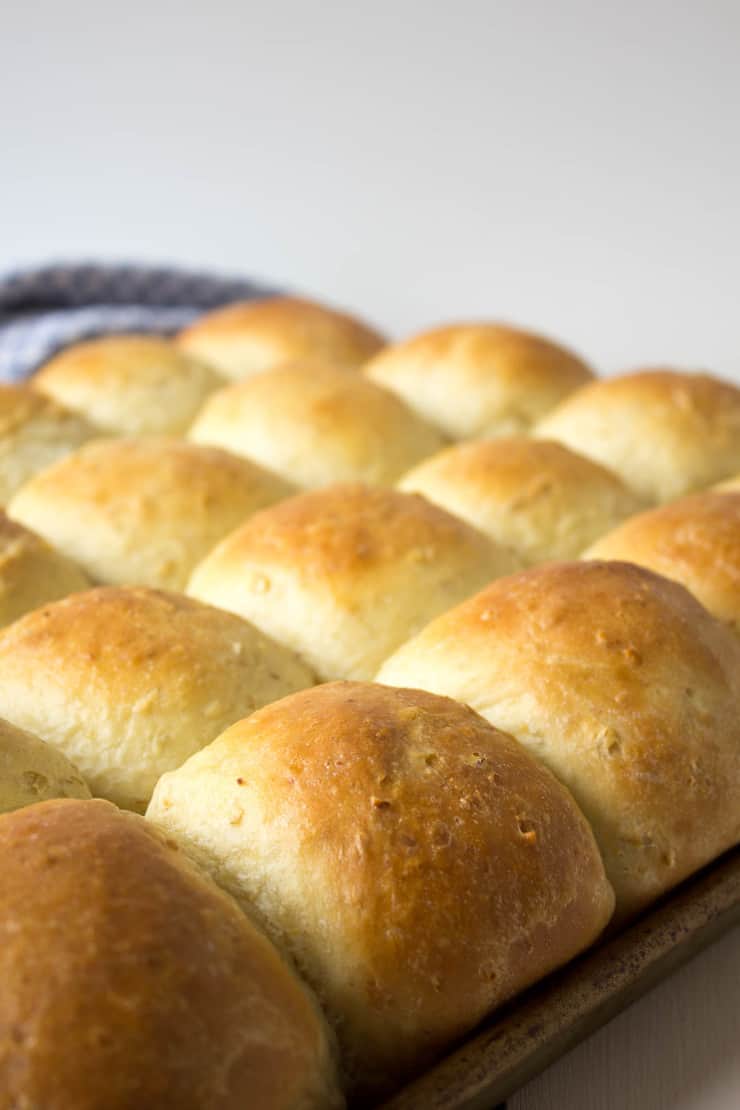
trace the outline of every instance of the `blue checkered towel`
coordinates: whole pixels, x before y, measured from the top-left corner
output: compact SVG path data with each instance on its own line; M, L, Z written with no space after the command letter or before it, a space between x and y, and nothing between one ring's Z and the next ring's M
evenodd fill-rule
M0 381L21 381L60 348L79 340L111 332L148 332L168 334L187 324L201 312L231 301L274 295L276 290L249 280L223 278L208 274L161 267L129 265L59 264L20 270L0 276Z

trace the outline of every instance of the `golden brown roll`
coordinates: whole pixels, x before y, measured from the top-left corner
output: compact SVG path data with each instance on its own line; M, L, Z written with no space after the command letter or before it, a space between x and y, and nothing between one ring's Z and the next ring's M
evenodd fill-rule
M313 683L312 673L288 651L233 615L204 605L180 595L145 589L105 587L75 595L29 614L0 632L0 715L55 746L79 767L94 793L129 809L144 810L159 775L177 766L230 725L262 705Z
M707 492L687 497L634 517L600 539L585 552L584 558L622 560L638 564L681 583L713 614L740 632L740 492Z
M565 400L538 424L533 434L558 441L610 468L649 502L664 502L708 486L740 470L740 389L709 375L657 369L641 371L590 384Z
M55 402L28 387L0 384L0 506L6 505L16 491L32 476L101 433L82 417L63 408Z
M0 717L0 814L8 812L47 799L66 797L82 799L90 798L90 791L76 767L58 750L26 731L17 728Z
M0 1085L2 1106L38 1110L100 1110L104 1107L149 1110L337 1110L342 1106L326 1026L308 991L236 905L181 855L174 845L138 816L121 813L104 801L49 801L0 817L0 868L4 880L0 905Z
M43 535L54 546L78 563L95 583L136 584L183 590L193 567L227 534L254 512L294 492L286 482L255 464L221 450L163 438L102 440L85 447L34 477L16 494L8 508L9 516Z
M442 436L406 406L396 395L357 375L306 359L252 376L245 381L221 390L210 398L195 421L189 436L195 442L219 446L256 461L303 488L321 487L337 481L363 481L372 484L392 484L405 470L443 446Z
M576 558L589 543L626 517L642 509L642 502L614 473L558 444L524 437L507 437L457 444L420 463L399 482L400 490L417 492L470 523L516 553L521 567L550 559Z
M357 1093L381 1092L423 1066L487 1012L591 943L609 919L614 900L591 831L568 793L514 741L488 725L467 707L415 690L392 690L370 684L332 683L286 698L236 725L157 785L147 816L176 838L230 890L294 961L317 992L340 1037L348 1079Z
M356 484L335 486L297 496L256 515L220 543L195 570L187 590L192 596L238 613L303 656L321 678L369 678L387 655L435 615L512 568L512 556L476 530L418 496Z
M102 429L131 435L184 433L207 396L222 383L221 377L209 366L180 350L168 339L149 335L111 335L75 344L57 354L39 370L32 381L35 388L70 409L82 413Z
M57 551L33 532L11 520L0 509L0 626L8 624L41 605L87 588L90 583L79 567Z
M563 398L593 377L592 372L581 359L563 348L539 336L509 327L491 324L461 324L436 328L385 348L367 364L366 373L376 382L399 394L411 407L453 439L520 434Z
M625 563L583 562L545 565L499 581L434 621L383 665L377 680L398 685L414 685L458 698L522 742L568 786L592 826L617 898L618 915L629 916L740 839L740 642L724 625L712 618L684 588L645 569Z
M179 334L176 341L182 350L204 360L229 379L237 380L295 359L314 358L340 369L355 370L382 347L385 341L383 336L354 317L321 304L297 297L274 297L261 300L233 304L205 314Z

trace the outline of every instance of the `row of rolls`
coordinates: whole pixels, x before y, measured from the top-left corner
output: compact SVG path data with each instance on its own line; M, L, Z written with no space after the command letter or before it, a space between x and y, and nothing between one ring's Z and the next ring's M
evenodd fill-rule
M305 300L278 298L211 312L173 340L122 335L81 343L58 354L26 385L0 391L0 739L0 1106L129 1106L297 1110L377 1102L434 1060L496 1007L630 919L740 839L740 389L708 375L658 369L598 380L580 358L540 337L491 324L448 326L393 345L358 320Z

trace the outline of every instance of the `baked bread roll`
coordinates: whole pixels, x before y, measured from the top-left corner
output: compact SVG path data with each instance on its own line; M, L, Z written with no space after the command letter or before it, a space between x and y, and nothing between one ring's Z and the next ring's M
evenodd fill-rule
M196 442L219 446L259 462L300 487L313 488L340 481L363 481L372 484L392 484L411 466L443 445L442 436L412 411L395 395L358 375L315 362L304 361L286 364L219 391L208 400L191 429L190 438Z
M740 388L706 374L692 374L671 370L645 370L590 384L565 400L538 424L533 434L558 441L612 469L648 502L664 502L708 486L740 470Z
M324 1004L342 1043L346 1073L355 1094L379 1094L419 1069L496 1006L592 942L609 919L614 901L590 829L568 793L517 744L462 705L415 690L391 690L369 684L333 683L285 699L243 720L157 785L147 816L178 840L228 888L297 964Z
M707 492L687 497L634 517L603 537L585 552L584 558L622 560L638 564L681 583L715 616L731 625L736 632L740 632L740 491L734 492Z
M207 362L228 379L237 380L295 359L314 358L340 369L355 370L384 345L384 337L354 317L306 299L294 297L275 297L233 304L205 314L180 333L176 340L180 349Z
M520 434L563 398L593 377L592 372L580 358L544 338L514 328L491 324L461 324L436 328L386 348L367 363L366 372L374 381L399 394L408 404L452 439Z
M545 565L497 582L427 626L382 666L377 680L397 685L414 685L456 697L517 738L567 785L592 826L617 897L618 917L628 917L739 840L740 831L740 642L682 587L640 567L622 563L583 562Z
M206 606L180 595L146 589L103 587L70 597L29 614L0 633L0 715L55 746L79 767L94 793L127 808L143 811L160 774L176 767L225 728L258 707L313 683L312 673L289 652L234 615Z
M0 1085L4 1107L88 1110L137 1107L144 1110L234 1110L337 1110L341 1105L325 1022L305 987L228 896L197 871L173 845L140 817L121 813L104 801L49 801L0 818L0 862L4 891L0 904L0 978Z
M162 337L146 335L111 335L75 344L58 353L38 371L33 380L33 387L72 410L82 413L103 429L130 435L153 434L181 434L185 432L207 396L221 384L222 378L210 367L180 350L170 341Z
M90 444L31 479L15 496L8 508L9 516L35 530L80 565L95 583L136 584L183 590L192 569L216 543L255 511L293 492L286 482L255 464L222 451L169 438L103 440Z
M480 529L497 542L514 551L522 568L549 559L575 558L597 537L644 506L638 497L614 473L558 444L524 437L507 437L457 444L420 463L401 480L398 487L405 492L417 492Z
M90 792L80 773L62 753L32 734L17 728L0 717L0 815L43 800L62 797L83 799L90 798Z
M300 654L322 679L371 677L383 659L432 617L512 568L512 556L468 525L417 496L355 484L334 486L297 496L254 516L219 544L195 570L187 590L192 596L240 614Z
M87 588L90 584L81 569L34 533L10 519L0 509L0 628L41 605Z
M76 449L88 440L100 434L89 422L29 388L0 383L0 506L5 506L14 494L30 477Z

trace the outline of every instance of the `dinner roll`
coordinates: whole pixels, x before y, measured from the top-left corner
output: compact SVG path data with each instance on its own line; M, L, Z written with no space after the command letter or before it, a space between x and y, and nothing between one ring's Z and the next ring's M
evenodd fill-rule
M625 560L651 569L684 585L713 614L740 632L740 491L734 493L708 492L691 496L634 517L600 539L585 554L585 558Z
M337 1110L341 1105L326 1025L306 988L228 896L194 868L174 846L139 816L121 813L104 801L49 801L0 817L0 862L4 891L0 904L0 1086L3 1106L20 1110L91 1110L137 1108L144 1110Z
M595 938L609 919L614 900L591 831L569 794L517 744L462 705L418 691L388 689L369 684L333 683L284 699L241 722L158 784L147 815L194 854L291 956L320 997L339 1035L349 1082L357 1093L383 1092L423 1066L495 1006L577 953Z
M81 799L90 798L90 792L80 773L62 753L36 736L17 728L0 717L0 813L4 813L44 800L61 797L68 797Z
M0 626L10 623L25 613L43 604L87 588L89 583L82 571L66 557L55 550L36 534L10 519L0 509Z
M682 587L640 567L622 563L583 562L545 565L498 582L434 621L381 667L379 681L401 685L411 684L456 697L520 740L568 786L592 825L617 897L618 914L626 918L740 839L740 642Z
M275 297L229 305L205 314L179 334L177 341L182 350L207 362L229 379L237 380L295 359L314 358L344 370L355 370L382 347L385 341L382 335L352 316L302 298L292 297Z
M242 615L303 656L322 678L370 678L382 660L433 616L481 588L489 580L512 569L512 556L473 528L417 496L350 483L303 494L255 515L218 545L194 571L187 592L200 599Z
M148 335L111 335L75 344L55 355L33 378L34 387L64 405L89 417L101 428L130 435L184 433L208 394L218 387L222 380L213 369L182 351L166 338Z
M459 324L434 329L388 347L369 361L365 371L373 380L397 393L412 407L454 439L519 434L572 391L591 379L593 373L576 355L543 338L514 328L491 324Z
M194 424L189 437L197 442L223 447L261 463L300 487L311 488L339 481L363 481L373 484L392 484L404 471L443 445L442 435L411 411L396 395L355 374L306 359L259 374L222 390L209 399Z
M30 480L15 496L8 508L9 515L42 535L81 566L96 583L137 584L183 590L192 569L219 540L255 511L293 492L283 480L251 462L215 448L205 448L170 438L102 440L88 445Z
M612 472L556 443L521 437L505 437L455 445L419 464L399 482L400 490L419 493L464 519L516 553L522 567L549 559L576 558L591 541L643 506L637 496Z
M55 402L28 387L0 384L0 506L6 505L13 495L30 477L71 452L99 433L82 417L63 408Z
M589 384L564 401L538 424L534 433L542 438L553 439L613 469L647 501L665 502L709 485L740 470L740 388L705 374L692 374L669 370L645 370Z
M77 594L29 614L0 632L0 716L34 733L64 752L81 770L94 793L132 810L144 810L159 775L176 767L230 724L270 701L311 684L314 676L286 648L274 643L243 620L180 595L146 589L105 587Z

